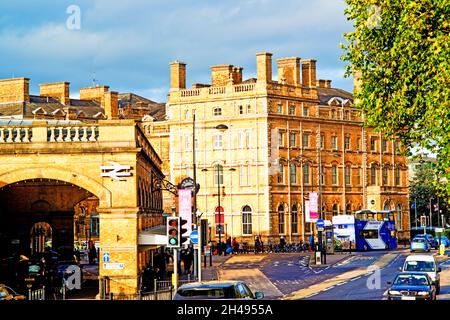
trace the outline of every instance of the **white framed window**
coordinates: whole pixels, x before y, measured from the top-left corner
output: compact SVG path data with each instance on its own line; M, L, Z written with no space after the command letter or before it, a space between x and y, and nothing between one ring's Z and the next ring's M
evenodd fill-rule
M244 207L242 211L242 220L243 234L246 235L251 235L252 233L252 211L250 207L248 205Z
M284 183L284 168L285 166L281 163L279 163L278 166L278 183Z
M351 184L351 167L347 165L345 168L345 182L346 186L350 186Z
M336 165L333 165L331 169L332 177L332 185L338 185L338 170Z
M297 168L295 164L293 163L291 163L290 168L290 180L291 184L296 184L297 182Z
M285 133L283 131L279 130L278 131L278 138L277 136L278 142L278 147L284 147L285 145L285 141L284 143L285 137Z
M297 205L293 205L292 207L291 214L291 230L293 234L297 234L298 232L298 212Z
M310 134L308 133L303 133L302 140L303 138L303 146L301 147L305 148L309 148L310 142Z
M290 105L292 106L289 106L289 115L295 115L296 107L294 105Z
M223 166L219 164L218 164L214 166L214 185L216 185L217 187L218 184L223 185L224 180L223 179Z
M310 184L310 165L308 164L304 164L303 167L303 183L307 185Z
M303 106L303 115L304 117L308 117L309 115L309 107L305 106Z
M350 150L350 137L345 137L344 140L344 149L346 150Z
M290 132L289 137L289 146L292 147L296 147L296 138L297 134L294 132Z
M337 136L332 136L331 139L331 147L333 150L337 150L338 149L337 147L338 141Z
M281 114L282 112L283 114L283 106L281 104L277 104L277 113Z
M213 141L214 149L222 149L223 147L223 138L222 134L215 134L213 137Z

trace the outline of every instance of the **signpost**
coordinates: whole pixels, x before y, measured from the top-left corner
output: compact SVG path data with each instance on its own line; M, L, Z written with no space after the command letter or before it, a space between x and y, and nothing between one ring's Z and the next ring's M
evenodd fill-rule
M324 220L322 219L318 219L316 223L317 229L319 231L324 231Z
M102 261L105 263L109 263L110 261L110 256L109 252L104 252L102 256Z

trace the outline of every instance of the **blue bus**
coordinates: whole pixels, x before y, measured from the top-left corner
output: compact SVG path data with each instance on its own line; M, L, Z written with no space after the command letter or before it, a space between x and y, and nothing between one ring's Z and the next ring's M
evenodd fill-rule
M340 215L332 217L333 229L336 244L342 249L346 250L350 249L350 244L352 249L361 251L393 249L397 248L397 232L395 226L394 215L395 211L387 210L380 211L370 210L360 210L355 212L355 215Z

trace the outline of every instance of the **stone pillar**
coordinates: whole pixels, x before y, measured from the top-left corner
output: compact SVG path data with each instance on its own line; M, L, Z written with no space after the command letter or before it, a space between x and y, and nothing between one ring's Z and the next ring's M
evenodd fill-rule
M257 81L260 82L265 83L272 82L272 53L268 53L264 52L265 53L258 53L256 54L257 58Z

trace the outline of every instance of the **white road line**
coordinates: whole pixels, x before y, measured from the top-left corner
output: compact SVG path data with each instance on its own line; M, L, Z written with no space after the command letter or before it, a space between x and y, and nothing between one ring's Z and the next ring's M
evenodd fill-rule
M358 277L352 279L349 281L354 281L359 279L363 277L362 276L358 276Z

